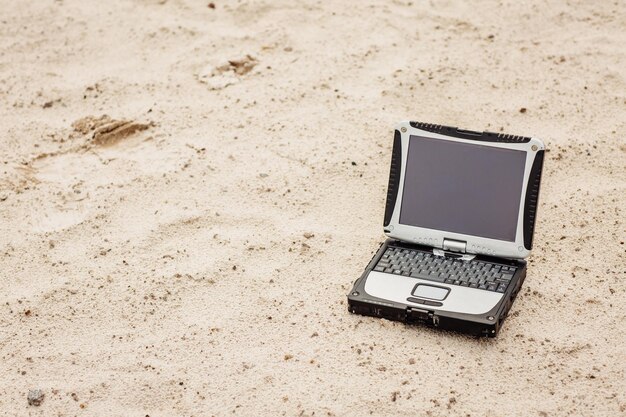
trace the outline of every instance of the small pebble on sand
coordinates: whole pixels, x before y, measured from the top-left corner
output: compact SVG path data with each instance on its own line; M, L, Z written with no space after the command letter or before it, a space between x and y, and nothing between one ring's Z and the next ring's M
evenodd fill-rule
M38 389L32 389L34 390L29 390L27 398L28 402L29 405L36 406L40 406L44 399L45 395L42 390Z

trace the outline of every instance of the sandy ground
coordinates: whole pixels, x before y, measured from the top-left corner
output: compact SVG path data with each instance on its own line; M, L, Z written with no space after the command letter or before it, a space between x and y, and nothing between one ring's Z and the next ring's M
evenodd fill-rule
M367 416L501 416L626 415L625 234L626 164L626 3L585 1L526 2L412 1L222 1L160 0L91 2L74 0L23 2L2 0L0 11L0 416L201 416L208 415ZM383 238L382 224L393 123L407 119L542 137L548 146L538 225L528 278L498 339L482 340L348 314L345 296ZM45 397L40 406L27 405L30 389L41 389Z

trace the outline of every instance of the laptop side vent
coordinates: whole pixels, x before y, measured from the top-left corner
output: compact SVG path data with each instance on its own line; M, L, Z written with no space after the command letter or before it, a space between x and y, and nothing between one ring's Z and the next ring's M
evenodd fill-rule
M391 220L397 198L398 188L399 188L401 164L402 153L401 144L401 135L399 131L395 130L390 170L388 187L383 226L388 226Z
M531 170L525 198L524 213L524 247L528 250L532 249L532 243L537 210L540 185L544 156L544 151L542 150L537 152Z
M472 140L481 141L505 143L526 143L530 141L530 137L489 132L480 132L461 129L454 127L418 122L410 122L410 125L415 128L447 136L455 137Z

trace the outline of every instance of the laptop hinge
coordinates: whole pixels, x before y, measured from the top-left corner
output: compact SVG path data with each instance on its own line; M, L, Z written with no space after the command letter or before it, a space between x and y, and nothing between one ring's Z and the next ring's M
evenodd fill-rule
M464 241L455 240L451 239L445 239L444 237L443 241L443 245L442 249L445 251L449 251L453 252L464 253L466 252L466 242Z

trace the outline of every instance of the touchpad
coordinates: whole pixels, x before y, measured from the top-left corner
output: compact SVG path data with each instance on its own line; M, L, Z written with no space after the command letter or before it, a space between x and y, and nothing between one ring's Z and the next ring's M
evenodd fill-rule
M428 285L418 284L415 288L412 294L417 297L426 298L436 300L441 300L445 299L448 294L450 290L449 288L439 287Z

